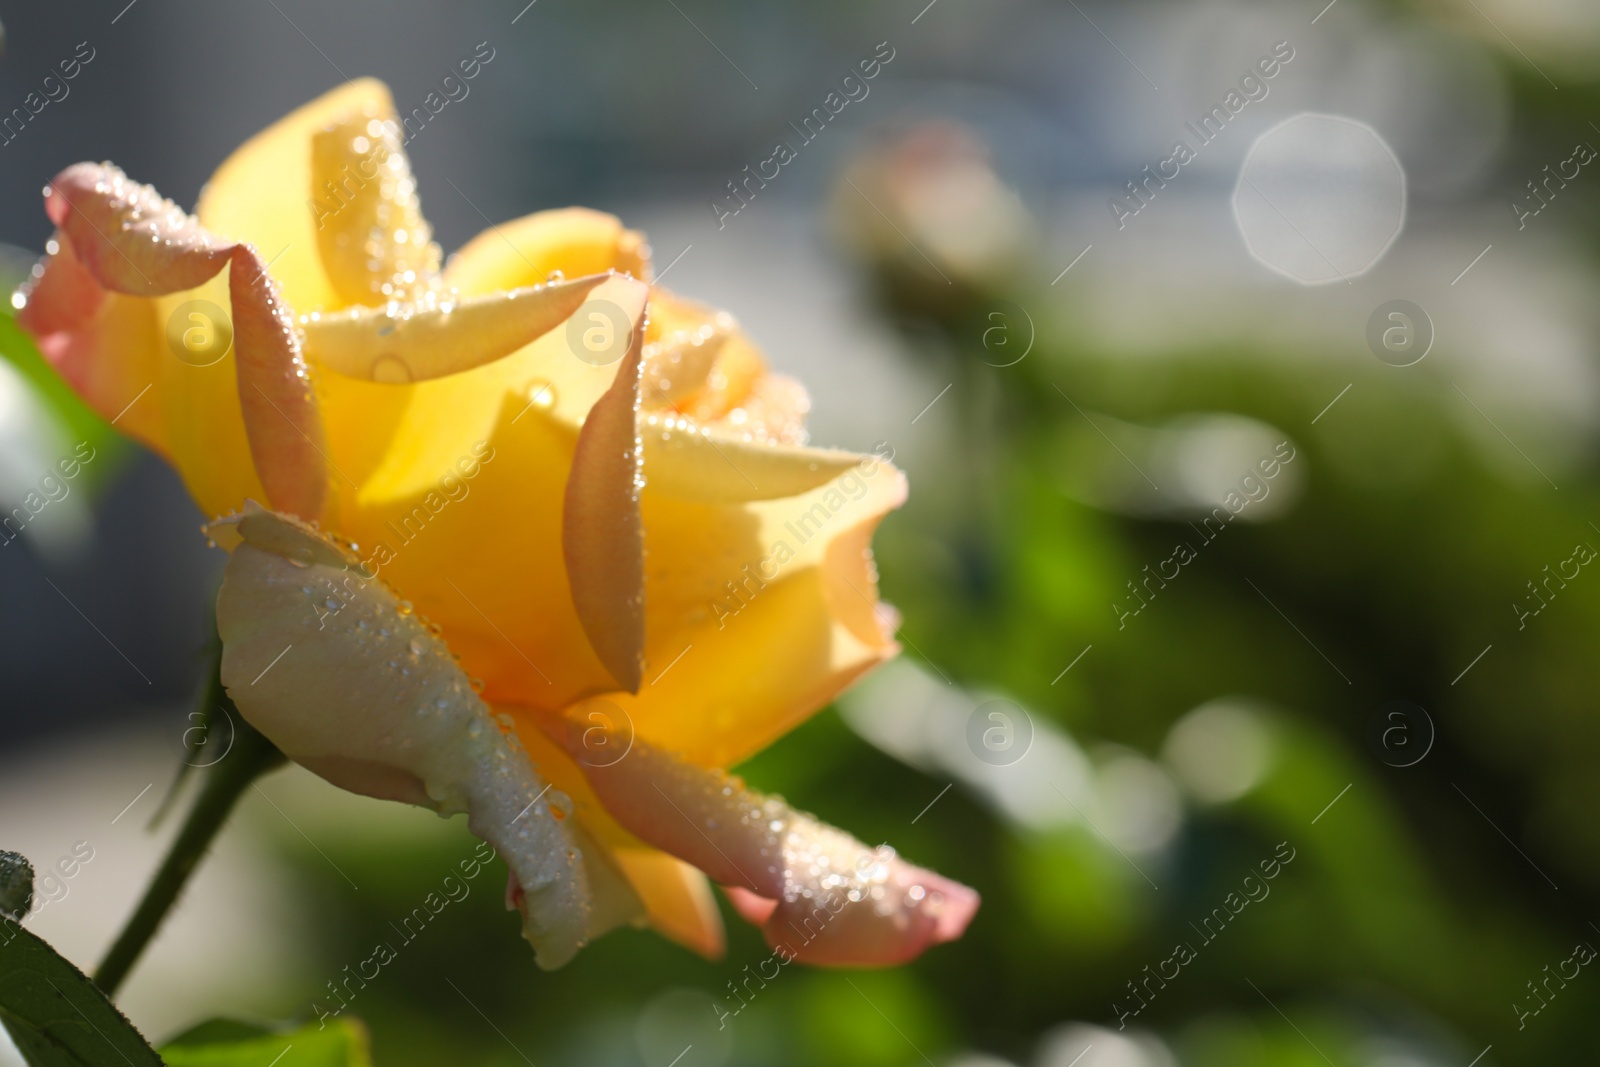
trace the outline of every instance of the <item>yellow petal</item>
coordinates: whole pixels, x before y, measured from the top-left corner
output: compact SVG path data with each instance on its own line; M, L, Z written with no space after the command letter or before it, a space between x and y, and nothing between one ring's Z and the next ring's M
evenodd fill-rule
M359 382L327 371L319 377L337 465L350 478L334 477L339 533L360 544L360 555L444 629L469 671L484 680L489 699L558 709L585 695L617 686L584 635L562 559L562 502L582 421L615 381L621 361L597 365L574 356L566 329L557 329L503 360L468 371L405 386ZM618 275L592 290L590 300L630 320L643 310L646 286Z
M646 332L644 356L644 403L647 408L669 406L676 410L676 402L705 387L722 348L738 328L732 316L681 297L659 286L652 287L650 321Z
M706 387L678 402L678 410L701 422L713 422L727 416L751 392L756 382L768 372L765 361L749 338L741 332L733 335L721 348Z
M353 556L306 525L254 507L213 527L240 539L230 557L217 601L217 624L223 643L222 680L242 714L291 758L345 789L426 806L446 815L467 811L471 830L496 848L510 868L525 927L542 967L557 967L570 958L588 937L595 910L586 861L566 823L567 800L551 791L513 735L506 733L471 688L449 651L383 583L363 573Z
M161 414L168 455L203 514L212 517L237 509L245 499L270 500L255 467L246 430L238 383L239 355L232 341L229 282L220 276L195 289L151 300L158 329L166 331L157 358L158 375L151 393L138 403L152 403ZM171 350L175 340L190 354L187 360L177 358ZM199 338L192 348L183 342L186 337Z
M314 216L320 261L330 284L344 303L377 307L391 300L413 299L438 288L441 252L421 211L415 179L403 149L400 124L377 104L370 101L366 109L345 114L311 136L311 177L307 192L307 207Z
M620 926L643 922L645 915L644 905L614 852L601 844L583 825L573 820L569 829L582 860L585 873L593 898L584 934L585 943Z
M449 259L444 272L445 282L466 297L547 283L556 271L572 277L616 270L648 281L650 252L642 234L625 228L615 216L583 208L544 211L494 226L478 235Z
M656 286L651 291L651 321L646 333L645 406L666 408L701 425L720 427L735 436L759 437L747 416L739 426L723 422L748 400L767 374L767 364L749 337L739 327L732 316ZM801 443L798 435L788 443Z
M394 383L420 381L465 371L506 357L569 319L608 276L601 274L561 283L467 298L461 302L379 309L358 307L312 316L301 322L305 356L314 364L351 377Z
M793 498L736 505L700 503L668 498L647 486L643 498L646 557L646 682L637 695L615 694L610 697L631 716L639 735L705 765L730 766L766 746L821 707L858 676L898 650L877 612L876 577L868 547L878 520L904 499L904 479L890 464L873 459L857 465L824 486Z
M689 864L657 849L641 844L636 847L619 847L611 853L645 906L649 924L662 935L709 959L720 959L725 950L725 931L707 877Z
M394 106L386 85L365 77L338 87L295 111L253 137L228 157L203 189L195 213L208 230L235 240L254 244L268 262L285 298L297 313L335 309L346 304L323 269L313 207L312 141L314 133L354 115L393 120Z
M839 450L780 447L728 438L669 415L653 413L640 418L640 434L644 447L644 470L649 486L658 493L679 499L720 503L735 503L793 497L822 486L871 457Z

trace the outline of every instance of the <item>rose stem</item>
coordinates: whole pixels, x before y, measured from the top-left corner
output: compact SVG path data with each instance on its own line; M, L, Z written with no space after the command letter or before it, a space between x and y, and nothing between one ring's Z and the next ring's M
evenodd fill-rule
M110 998L134 966L147 943L151 940L243 792L261 775L285 763L284 754L240 716L221 683L217 656L201 705L215 726L214 709L220 708L231 721L233 742L223 757L204 769L207 780L138 906L96 972L94 982Z

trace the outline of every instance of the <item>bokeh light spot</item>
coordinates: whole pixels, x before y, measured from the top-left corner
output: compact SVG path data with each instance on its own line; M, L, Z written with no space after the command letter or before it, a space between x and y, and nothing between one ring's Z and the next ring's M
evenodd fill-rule
M1405 214L1405 174L1395 153L1373 128L1350 118L1303 112L1266 131L1253 145L1242 166L1233 197L1234 216L1249 252L1264 265L1307 286L1348 280L1367 272L1380 260L1402 230Z

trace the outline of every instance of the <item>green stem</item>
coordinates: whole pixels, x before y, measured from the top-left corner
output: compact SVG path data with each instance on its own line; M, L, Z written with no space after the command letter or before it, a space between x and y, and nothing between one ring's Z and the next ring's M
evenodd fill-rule
M214 669L204 700L210 729L217 725L215 711L220 708L231 721L233 742L223 757L205 770L206 780L184 823L139 904L96 972L94 982L110 998L117 990L164 919L240 797L260 775L281 765L286 759L274 745L245 721L227 696Z

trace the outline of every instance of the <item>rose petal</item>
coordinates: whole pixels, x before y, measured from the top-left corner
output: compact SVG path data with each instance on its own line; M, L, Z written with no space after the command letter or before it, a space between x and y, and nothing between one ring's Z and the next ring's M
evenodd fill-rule
M868 546L879 521L905 498L905 478L892 465L872 457L801 496L739 504L712 504L666 497L658 488L647 464L643 509L645 527L647 683L637 695L619 694L609 697L632 718L640 737L708 766L731 766L771 743L825 704L860 675L899 652L892 633L877 617L877 575ZM704 466L727 466L712 452Z
M252 458L270 502L276 507L312 520L320 516L327 483L320 416L288 310L257 252L250 246L218 242L193 219L150 187L132 182L116 167L82 163L63 170L47 189L46 211L65 237L82 268L103 288L128 295L154 296L194 289L228 266L233 342L238 393Z
M653 847L614 849L614 857L645 904L648 922L657 932L708 959L720 959L725 950L725 935L722 921L706 877L696 868Z
M627 918L637 924L647 923L661 934L708 958L720 958L724 949L724 931L720 913L705 875L693 866L645 844L622 828L599 802L576 760L544 734L525 708L501 707L516 722L518 735L537 766L553 786L572 800L576 822L624 875L644 911ZM572 713L598 724L612 722L605 701L580 702ZM585 757L611 759L611 752L592 752Z
M154 296L195 288L218 273L232 256L232 244L215 242L196 220L149 186L131 182L119 168L102 164L78 163L60 172L45 189L45 212L70 241L80 262L102 287L131 295Z
M778 906L777 900L760 896L739 886L724 886L723 890L725 895L741 917L753 925L762 926L769 920Z
M340 85L289 114L254 136L229 155L202 188L194 214L209 231L242 243L254 243L272 261L273 273L290 305L299 313L336 309L345 305L323 268L314 211L309 202L327 191L313 189L312 140L317 132L357 114L381 121L394 119L394 105L387 87L373 78L358 78Z
M273 507L313 521L321 515L326 492L327 464L322 424L317 401L294 329L292 315L256 250L247 246L234 246L229 278L237 380L245 428L256 469Z
M311 175L307 193L316 228L317 248L324 272L342 302L378 307L389 301L414 299L439 288L441 252L421 211L416 182L403 149L401 125L385 107L369 101L365 108L349 112L311 135Z
M726 324L707 322L690 331L677 331L659 340L650 340L648 330L643 356L642 404L646 408L670 408L676 411L675 402L703 387L711 372L720 351L729 339L730 329ZM653 310L661 304L660 290L652 293Z
M111 292L102 287L74 255L71 242L58 232L48 247L52 249L36 279L22 291L23 304L17 314L17 324L34 337L42 354L95 411L108 420L116 419L119 428L163 454L169 450L160 406L142 395L160 378L160 343L152 301Z
M643 533L640 515L640 452L636 426L644 326L643 309L631 319L633 335L611 386L589 411L578 438L565 494L563 517L563 550L574 604L581 623L599 659L622 689L638 692L643 667L644 619Z
M604 859L585 856L567 821L571 801L548 788L514 734L506 732L475 693L445 645L381 582L364 574L346 551L303 524L257 507L212 525L215 536L236 539L217 601L217 625L223 641L222 678L241 713L290 757L346 789L419 803L446 815L467 811L472 832L492 844L510 866L527 936L542 967L556 967L567 961L618 906L615 879L601 887L608 897L597 907L590 875Z
M844 832L789 807L781 798L760 794L722 771L700 767L635 738L627 756L608 765L589 765L584 770L599 799L622 826L646 842L693 863L715 880L776 903L762 923L767 942L807 962L840 966L881 966L912 960L930 946L960 937L978 908L978 896L972 889L901 860L887 844L872 849ZM540 720L552 737L576 755L593 749L593 727L551 715ZM761 908L745 897L736 903L746 916L761 919Z
M302 323L304 356L313 363L353 378L393 382L422 381L466 371L507 357L566 321L583 303L593 289L608 279L608 275L598 274L571 281L468 298L457 304L406 309L403 313L362 307L308 317Z
M452 255L443 273L446 284L468 297L547 283L558 273L571 277L616 270L647 282L650 271L650 251L642 233L625 228L617 217L582 207L539 212L489 227Z
M795 497L824 485L871 457L839 450L776 446L729 438L668 414L652 413L641 418L640 433L644 448L644 472L652 491L680 499L716 503L734 503Z

